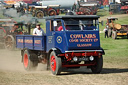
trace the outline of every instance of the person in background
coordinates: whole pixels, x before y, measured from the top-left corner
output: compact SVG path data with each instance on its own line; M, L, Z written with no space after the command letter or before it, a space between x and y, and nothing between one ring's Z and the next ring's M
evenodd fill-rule
M105 39L107 37L108 39L108 30L106 26L104 30L103 30L105 34Z
M33 31L33 35L41 36L45 35L44 31L43 30L40 26L40 24L37 24L35 29Z

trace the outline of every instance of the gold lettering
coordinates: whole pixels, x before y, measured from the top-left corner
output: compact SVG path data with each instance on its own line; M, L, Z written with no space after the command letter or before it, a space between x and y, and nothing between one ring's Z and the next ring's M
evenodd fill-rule
M23 43L23 39L18 39L18 43Z
M77 44L77 47L88 47L92 46L92 44Z
M41 40L35 40L35 44L41 44Z
M70 38L76 38L74 39L79 38L79 39L82 38L82 39L89 38L96 38L96 34L83 34L85 35L81 34L70 34Z
M80 42L92 42L94 40L90 39L80 39Z
M69 42L78 42L78 39L69 39Z
M71 33L70 38L73 38L73 34L72 35Z
M25 40L25 43L33 43L32 40Z
M94 42L97 42L98 40L99 39L94 39Z

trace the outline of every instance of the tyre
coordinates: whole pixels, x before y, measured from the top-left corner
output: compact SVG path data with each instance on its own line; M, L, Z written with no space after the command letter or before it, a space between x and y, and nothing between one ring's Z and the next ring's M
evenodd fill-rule
M23 56L23 65L26 71L32 71L36 70L36 69L38 65L38 58L36 54L31 52L27 50L25 50Z
M50 68L52 72L53 75L59 75L61 73L61 69L62 65L61 58L56 56L58 54L54 51L52 51L50 55Z
M118 32L114 31L112 33L112 38L115 39L117 38L117 33Z
M43 11L39 11L36 13L36 17L41 18L45 17L44 16L44 15Z
M10 50L14 50L15 46L15 40L13 36L11 35L7 35L5 39L4 45L6 49Z
M112 33L112 31L109 27L108 32L108 37L111 37Z
M127 9L126 14L128 14L128 10Z
M103 59L102 55L99 59L98 55L96 58L95 56L96 64L97 65L91 66L91 69L94 74L95 73L100 73L102 71L103 63Z
M52 10L49 10L48 14L50 15L48 16L52 16L57 15L56 11L54 9L50 9Z
M127 40L128 38L128 33L127 35Z

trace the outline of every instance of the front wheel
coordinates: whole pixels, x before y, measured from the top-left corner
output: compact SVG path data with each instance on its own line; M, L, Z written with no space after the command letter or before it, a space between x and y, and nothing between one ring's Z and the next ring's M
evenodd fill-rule
M59 75L61 73L61 69L62 65L61 58L57 56L56 57L57 53L54 51L52 51L50 55L50 68L52 72L53 75Z
M30 54L30 51L26 50L25 49L23 56L23 65L25 69L25 70L29 71L36 70L37 66L38 66L38 62L37 55L36 54L31 52Z
M98 57L99 56L95 57L96 65L92 66L91 67L92 72L95 73L100 73L102 69L103 65L103 57L102 56Z

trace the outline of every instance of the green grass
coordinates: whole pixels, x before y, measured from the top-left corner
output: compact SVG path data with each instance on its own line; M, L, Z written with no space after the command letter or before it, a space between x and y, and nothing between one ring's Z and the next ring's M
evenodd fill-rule
M98 17L99 15L100 17L109 15L109 11L106 9L99 9L97 13Z
M114 56L115 57L128 57L128 39L125 38L127 37L120 38L122 37L118 37L118 38L119 39L115 40L111 38L104 38L104 33L102 33L100 34L101 42L101 48L102 46L105 50L106 54L105 56L110 57Z
M104 49L105 53L104 57L103 55L104 61L105 63L109 63L123 66L126 67L124 66L128 66L128 38L127 40L125 36L123 40L121 37L119 39L115 40L111 38L104 38L104 33L101 33L100 36L101 43L101 47Z
M126 36L124 37L116 37L119 39L115 40L111 38L104 38L104 33L100 33L101 47L105 50L104 61L104 62L108 63L115 64L123 66L128 66L128 40ZM128 17L123 18L119 19L120 20L116 22L118 23L121 24L128 24ZM104 30L102 29L106 26L100 26L100 30Z

